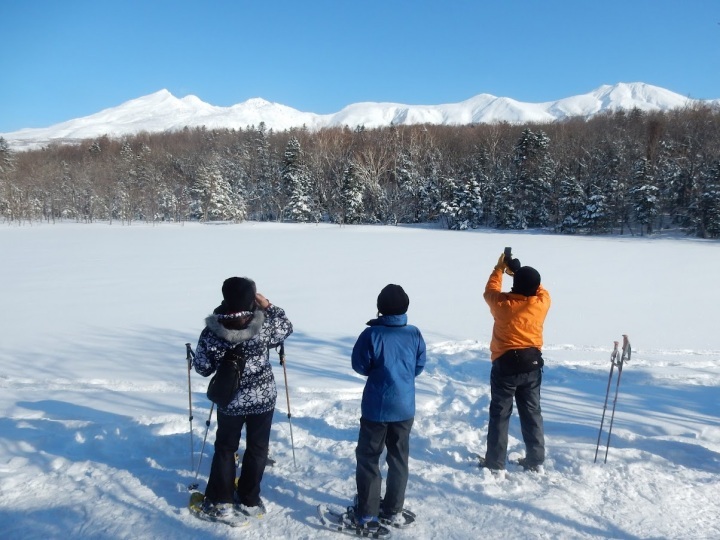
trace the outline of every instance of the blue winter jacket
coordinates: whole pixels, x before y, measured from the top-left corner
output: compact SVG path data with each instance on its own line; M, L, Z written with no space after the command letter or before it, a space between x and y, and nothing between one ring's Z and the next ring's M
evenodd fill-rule
M352 353L352 367L358 373L368 377L364 390L361 406L362 418L376 422L397 422L412 419L415 414L415 377L423 371L426 360L426 346L421 333L417 327L407 324L407 314L382 316L367 323L369 327L361 333L354 346Z

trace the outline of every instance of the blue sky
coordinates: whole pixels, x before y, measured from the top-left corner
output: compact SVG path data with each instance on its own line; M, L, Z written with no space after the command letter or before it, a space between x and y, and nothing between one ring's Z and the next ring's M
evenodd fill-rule
M90 114L166 88L179 98L192 94L213 105L229 106L257 96L307 112L333 113L352 103L368 101L431 105L459 102L483 92L529 102L550 101L591 91L603 84L646 82L699 100L720 98L720 3L716 0L463 0L257 0L251 1L123 0L0 0L0 132L49 125Z

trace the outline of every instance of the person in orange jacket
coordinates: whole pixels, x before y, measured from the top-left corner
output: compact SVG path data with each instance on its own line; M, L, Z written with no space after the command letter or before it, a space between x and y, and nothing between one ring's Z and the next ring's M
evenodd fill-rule
M495 471L505 470L508 439L508 429L514 399L517 405L523 439L526 447L526 456L519 461L525 470L538 471L545 460L544 433L540 402L543 360L541 350L543 343L543 325L551 304L550 295L542 286L539 272L530 266L521 266L519 261L504 253L499 259L486 284L484 298L489 306L494 322L490 347L492 364L491 375L491 397L486 451L483 466ZM510 293L502 292L503 272L513 276L513 285Z

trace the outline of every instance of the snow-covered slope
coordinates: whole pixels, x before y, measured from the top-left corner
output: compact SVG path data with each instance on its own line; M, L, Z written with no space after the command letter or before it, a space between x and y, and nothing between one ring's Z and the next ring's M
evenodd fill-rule
M717 321L720 287L713 286L720 263L720 243L708 240L637 237L590 237L499 231L456 232L421 228L268 223L135 225L61 223L0 227L0 299L0 530L5 539L155 539L338 540L343 537L320 527L315 508L318 503L349 504L355 491L355 453L364 380L349 366L353 343L375 312L376 295L387 282L400 283L410 295L409 321L421 328L428 345L427 369L417 379L417 410L412 435L407 505L420 516L413 528L393 533L398 540L557 539L720 539L720 338ZM190 434L186 342L196 344L205 316L219 303L221 281L232 274L255 277L260 291L285 310L296 328L286 345L293 437L289 431L283 371L273 350L271 360L280 391L270 442L275 465L267 469L261 489L270 514L241 532L195 519L187 510L189 483L206 487L215 436L215 416L203 447L209 404L205 396L207 380L192 372L193 438ZM547 448L546 472L531 475L510 464L505 479L478 468L474 453L484 453L488 421L491 317L481 297L486 278L506 244L525 263L538 267L554 301L546 322L542 402ZM609 371L612 342L628 332L634 352L622 375L607 463L604 432L598 463L594 458ZM509 457L518 458L525 452L516 413L510 423ZM560 253L574 253L572 265Z
M53 142L70 142L107 135L115 137L143 132L161 132L191 127L205 126L209 128L244 128L264 122L267 127L276 130L305 126L311 130L331 126L363 126L371 128L393 125L431 124L458 125L473 123L492 123L505 121L510 123L549 122L575 116L588 117L606 111L637 108L643 110L669 110L685 106L696 101L661 88L642 83L620 83L612 86L605 85L587 94L541 103L524 103L505 97L481 94L459 103L436 105L406 105L394 103L357 103L348 106L336 113L323 115L300 111L283 105L256 98L228 107L218 107L205 103L195 96L187 96L181 99L164 90L132 100L89 116L64 122L45 128L34 128L1 134L14 149L33 148Z

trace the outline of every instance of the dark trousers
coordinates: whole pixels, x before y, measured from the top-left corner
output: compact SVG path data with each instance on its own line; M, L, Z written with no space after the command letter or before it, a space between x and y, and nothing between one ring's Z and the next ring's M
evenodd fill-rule
M217 417L218 422L213 459L205 497L213 503L232 503L235 489L235 455L239 447L239 442L243 426L246 426L246 445L237 486L237 494L240 502L247 506L257 506L260 501L260 486L267 460L271 428L274 410L265 413L254 415L231 416L218 412Z
M359 516L378 516L380 503L382 477L380 471L379 462L383 449L387 449L386 462L388 466L387 482L383 506L384 513L396 513L402 511L408 478L409 440L414 419L398 422L379 423L361 419L359 436L356 451L357 466L356 471L356 480L358 497L357 512Z
M506 460L509 423L513 407L513 398L516 403L520 420L522 436L526 447L526 465L538 465L544 462L545 455L543 422L540 403L540 393L542 378L542 370L538 369L530 372L511 375L501 375L495 364L491 371L491 401L489 409L489 421L485 462L487 467L493 469L504 469Z

